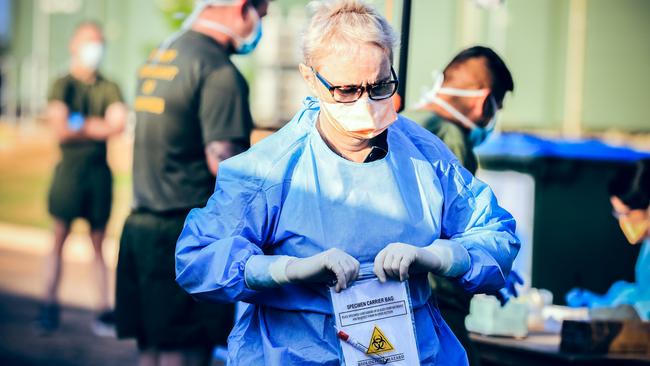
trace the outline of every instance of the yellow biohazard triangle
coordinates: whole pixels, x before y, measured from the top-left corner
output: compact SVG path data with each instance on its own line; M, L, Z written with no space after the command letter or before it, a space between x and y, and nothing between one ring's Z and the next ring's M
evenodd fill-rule
M367 354L376 354L394 350L393 346L379 328L375 326L372 334L368 348Z

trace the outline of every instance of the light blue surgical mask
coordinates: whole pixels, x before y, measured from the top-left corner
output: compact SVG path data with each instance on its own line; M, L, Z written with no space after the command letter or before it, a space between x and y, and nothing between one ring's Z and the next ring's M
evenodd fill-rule
M471 129L468 135L468 139L472 145L475 147L481 144L494 132L497 122L497 117L498 111L495 105L495 111L493 116L485 127L483 127L476 125ZM492 97L490 97L491 102L496 105L496 103Z
M236 46L235 51L238 54L245 55L251 53L257 46L263 35L262 28L262 23L258 13L254 8L251 13L254 14L255 24L253 30L250 35L243 40L239 39Z
M204 19L197 19L195 23L208 28L212 29L230 36L233 40L234 53L244 55L251 53L257 46L262 37L262 23L258 13L253 6L249 6L249 16L253 17L255 23L251 32L248 36L242 37L238 35L230 29L222 24Z
M162 54L176 40L184 33L191 29L195 23L199 23L205 27L212 29L230 36L233 40L234 51L238 54L247 54L253 51L259 42L262 36L261 20L256 9L249 4L248 8L254 18L255 24L252 31L248 36L244 37L237 35L229 28L219 23L199 18L205 8L215 5L230 5L234 1L222 0L197 0L196 5L192 12L187 16L179 30L163 41L152 61L153 64L158 63Z

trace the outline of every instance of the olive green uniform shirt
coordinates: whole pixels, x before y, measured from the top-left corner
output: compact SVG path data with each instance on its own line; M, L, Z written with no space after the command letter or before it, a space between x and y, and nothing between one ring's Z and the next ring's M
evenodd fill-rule
M237 144L244 150L250 146L250 135L253 125L249 104L249 89L245 80L229 58L229 51L213 39L198 32L186 31L164 51L153 51L152 56L138 72L138 88L135 102L136 120L133 177L135 208L156 212L176 211L205 205L214 190L215 178L209 170L205 154L205 147L212 141L227 140Z
M92 83L86 83L76 79L72 75L68 74L56 80L50 90L48 101L62 101L67 107L70 114L75 113L80 113L84 118L91 117L96 117L103 118L108 107L112 104L118 102L123 102L122 94L117 84L105 78L100 74L97 75L96 80ZM105 141L90 140L76 140L61 143L61 147L64 159L75 159L81 162L85 159L92 158L98 155L105 156L106 152L106 145Z
M462 166L475 175L478 168L478 160L473 151L474 148L468 138L468 132L456 124L443 119L435 114L424 111L410 111L403 114L407 117L411 119L427 129L441 139L458 159Z
M48 210L51 215L65 222L70 222L74 219L80 217L87 219L93 229L100 229L104 227L109 218L112 200L112 176L106 160L106 141L86 139L65 141L60 144L62 158L56 167L48 195ZM66 105L70 113L80 113L84 118L93 117L103 118L107 109L111 104L123 101L121 92L118 85L98 74L94 82L86 83L67 75L55 81L49 93L49 101L60 101Z

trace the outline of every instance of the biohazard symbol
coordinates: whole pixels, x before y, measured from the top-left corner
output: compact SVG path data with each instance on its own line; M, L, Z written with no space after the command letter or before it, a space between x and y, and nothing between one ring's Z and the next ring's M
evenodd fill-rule
M387 338L377 326L375 326L372 334L368 348L367 354L376 354L394 350L393 345L389 342Z

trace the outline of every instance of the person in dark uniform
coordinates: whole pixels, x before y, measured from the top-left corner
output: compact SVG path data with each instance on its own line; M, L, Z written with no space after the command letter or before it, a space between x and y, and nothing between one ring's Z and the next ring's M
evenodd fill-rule
M54 246L48 258L45 299L38 321L41 331L48 332L55 330L59 323L59 309L56 296L61 274L63 245L69 233L72 221L77 218L84 218L89 222L91 239L95 255L94 263L99 291L99 314L92 328L98 335L107 335L113 332L113 321L108 299L107 271L102 254L102 244L105 234L105 228L110 214L112 198L112 178L106 157L106 139L123 132L127 114L120 89L115 83L103 77L97 70L103 55L104 41L100 27L96 23L85 22L77 27L70 41L71 64L69 73L56 81L50 91L47 112L47 119L60 143L62 158L56 167L48 198L49 212L54 219Z
M269 0L200 0L180 31L163 43L138 71L138 87L135 101L136 121L133 174L134 190L134 209L126 221L121 239L117 273L116 298L116 315L118 338L137 338L141 365L203 365L209 363L212 348L218 344L225 344L234 318L232 305L196 302L175 281L175 245L189 210L206 204L213 191L219 162L248 149L253 125L249 104L247 83L230 59L231 54L245 54L251 52L261 37L261 18L266 15Z
M473 174L477 171L479 164L473 149L484 141L494 129L496 125L498 111L503 108L503 101L506 93L515 89L511 74L503 60L489 47L475 46L464 50L455 56L436 79L433 88L423 95L422 99L418 104L417 110L403 113L417 122L439 137L450 149L465 168ZM469 304L472 295L463 290L450 280L437 276L431 276L430 281L434 288L441 312L443 317L465 348L471 365L475 366L479 364L478 354L468 335L464 322L465 317L469 314Z

